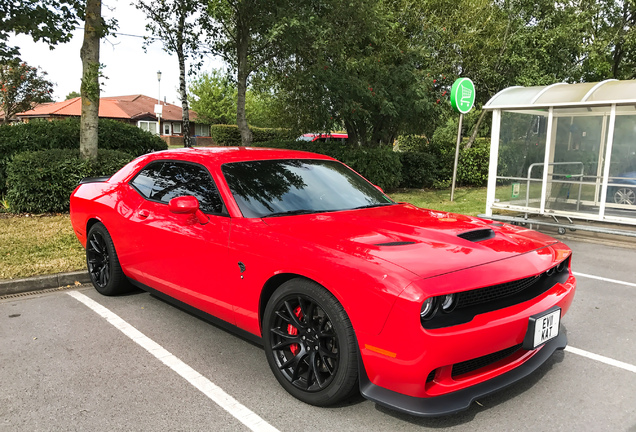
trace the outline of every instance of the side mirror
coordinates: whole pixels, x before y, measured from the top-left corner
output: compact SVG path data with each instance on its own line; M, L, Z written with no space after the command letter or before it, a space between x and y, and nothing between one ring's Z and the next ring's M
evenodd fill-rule
M382 188L376 185L374 185L374 187L384 194L384 192Z
M196 212L199 208L199 203L197 198L193 196L179 196L181 197L176 197L170 200L168 206L170 211L177 214L191 214Z
M176 214L194 214L197 218L199 223L203 225L208 223L210 218L202 212L199 207L199 202L197 198L193 196L186 195L186 196L175 197L169 201L168 206L170 211Z

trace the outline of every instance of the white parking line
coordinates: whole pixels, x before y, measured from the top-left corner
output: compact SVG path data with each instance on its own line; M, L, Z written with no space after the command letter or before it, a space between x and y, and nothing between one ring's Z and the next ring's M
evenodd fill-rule
M636 373L636 365L633 365L610 358L579 349L571 346L566 346L565 351L607 364L616 367L635 373Z
M69 291L68 294L87 306L105 319L111 324L162 362L203 393L214 402L254 432L277 432L279 431L224 391L171 353L136 329L110 310L86 296L76 291Z
M606 278L598 276L585 274L576 272L573 272L574 275L578 277L582 277L594 279L612 283L635 287L636 287L636 283L627 282L623 281Z

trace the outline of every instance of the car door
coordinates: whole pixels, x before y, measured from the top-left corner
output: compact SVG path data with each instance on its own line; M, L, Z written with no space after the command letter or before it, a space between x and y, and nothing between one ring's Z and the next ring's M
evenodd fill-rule
M129 184L145 198L130 220L146 254L138 265L143 275L143 282L147 285L177 299L234 324L234 317L227 290L228 248L230 219L214 182L206 168L201 165L187 162L167 160L150 163ZM168 203L172 198L189 195L198 198L200 209L210 221L204 224L193 214L176 214L169 210Z

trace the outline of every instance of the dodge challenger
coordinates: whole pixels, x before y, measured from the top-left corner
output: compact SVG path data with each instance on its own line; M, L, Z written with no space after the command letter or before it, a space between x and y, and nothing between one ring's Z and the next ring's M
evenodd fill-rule
M84 179L71 195L71 220L76 235L86 250L87 267L94 287L103 295L118 295L136 286L262 344L267 362L279 383L294 397L317 406L333 405L357 392L379 404L418 416L438 416L465 410L477 398L513 384L536 370L568 342L560 321L572 303L576 285L571 269L571 250L561 242L535 231L490 220L419 208L395 201L347 166L327 156L304 152L242 147L170 149L137 158L110 177Z

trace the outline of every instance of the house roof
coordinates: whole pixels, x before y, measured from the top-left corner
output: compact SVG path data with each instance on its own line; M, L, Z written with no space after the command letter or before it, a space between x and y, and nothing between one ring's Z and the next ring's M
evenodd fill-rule
M158 100L141 94L124 96L104 97L100 98L99 117L103 118L124 119L134 120L145 118L155 119L154 107ZM21 118L59 116L81 116L81 98L79 97L60 102L40 105L31 110L16 114ZM182 108L179 106L162 102L162 119L170 121L178 121L182 120ZM190 119L196 121L196 113L190 110Z

